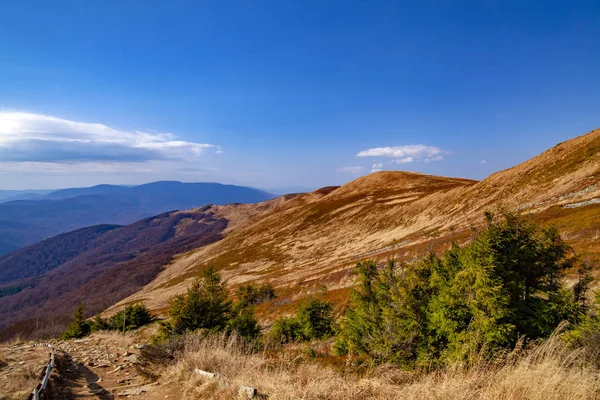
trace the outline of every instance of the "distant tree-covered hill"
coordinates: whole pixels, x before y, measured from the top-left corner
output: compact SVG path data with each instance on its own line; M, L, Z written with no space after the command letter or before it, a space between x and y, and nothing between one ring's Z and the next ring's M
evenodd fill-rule
M55 190L0 190L0 203L8 201L19 200L25 200L41 198L41 197L54 191Z
M85 301L89 312L97 312L135 292L148 283L168 264L173 256L219 240L228 223L226 219L217 217L206 207L189 212L171 212L144 219L128 226L103 225L86 228L63 234L26 247L0 258L0 332L0 338L9 336L16 332L27 333L31 327L27 324L36 319L40 324L55 324L68 321L74 305L79 301Z
M96 240L106 232L121 227L118 225L97 225L61 234L26 247L0 257L0 285L12 282L18 282L25 285L29 279L41 276L82 253L100 245L103 242Z
M13 251L51 236L88 226L102 224L110 224L127 225L144 218L168 211L193 209L207 204L256 203L275 197L266 192L252 188L214 183L186 183L167 181L162 181L131 187L112 185L101 185L85 188L62 189L48 194L39 195L36 199L9 201L0 204L0 255Z

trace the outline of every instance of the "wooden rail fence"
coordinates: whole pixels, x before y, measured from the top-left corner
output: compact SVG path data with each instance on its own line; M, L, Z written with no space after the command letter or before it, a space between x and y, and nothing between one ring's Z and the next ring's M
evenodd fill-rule
M43 396L46 389L51 372L55 365L55 355L54 346L47 344L39 344L33 346L43 346L52 349L52 351L50 354L50 358L48 364L44 368L41 375L41 381L34 389L29 395L28 400L39 400Z

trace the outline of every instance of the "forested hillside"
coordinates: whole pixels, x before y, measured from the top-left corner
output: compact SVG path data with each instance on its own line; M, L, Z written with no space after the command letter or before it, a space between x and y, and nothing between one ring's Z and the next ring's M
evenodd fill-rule
M108 231L119 228L119 225L97 225L73 231L44 240L34 245L27 246L4 256L0 257L0 285L16 281L22 283L29 278L39 277L80 254L93 248L99 244L96 240Z
M146 219L125 227L92 227L82 232L91 236L88 241L81 241L81 246L67 246L71 233L56 241L59 246L51 251L48 242L42 242L27 248L17 254L6 257L2 267L16 277L15 281L5 280L5 287L17 286L21 283L20 276L34 277L45 268L45 275L26 281L29 287L23 288L19 293L6 296L0 300L0 329L4 329L0 337L7 337L16 332L29 332L36 319L42 328L51 328L56 324L61 330L77 301L85 301L90 312L97 312L134 293L152 280L170 261L172 256L211 243L221 238L221 232L227 227L227 220L215 216L205 208L192 212L173 212ZM28 254L50 256L48 264L36 264L35 270L18 272L18 266L27 267ZM10 326L19 321L17 325L7 330Z
M254 203L274 198L271 194L252 188L214 183L155 182L132 187L109 185L100 185L88 188L79 188L59 190L31 200L8 201L0 204L0 254L4 254L54 235L93 225L104 224L126 225L147 217L174 210L185 210L203 206L208 204Z

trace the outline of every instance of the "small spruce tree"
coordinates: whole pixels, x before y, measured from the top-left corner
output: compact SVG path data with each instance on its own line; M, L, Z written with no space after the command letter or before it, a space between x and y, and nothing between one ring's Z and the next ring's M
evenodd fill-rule
M333 314L332 303L316 297L310 297L301 302L295 317L300 327L300 338L306 341L314 339L322 339L330 336L334 334L334 318Z
M227 297L227 286L214 267L210 266L203 271L201 279L194 281L186 294L177 296L172 299L168 312L169 320L161 324L160 331L160 336L164 338L175 335L179 335L201 329L205 329L213 331L220 331L225 329L230 315L232 304Z
M248 341L252 341L258 338L261 330L255 315L253 306L246 305L238 302L232 308L231 316L227 322L227 326L226 328L229 333L235 333L242 337Z
M292 317L281 317L274 322L269 335L272 340L277 343L302 342L317 339L322 339L331 336L335 333L335 327L332 304L321 298L312 296L303 300L300 304L296 314Z
M68 325L65 331L62 336L63 340L66 340L74 338L81 338L90 334L91 332L91 323L85 319L84 312L85 310L83 302L79 302L77 305L72 322Z
M149 310L143 304L135 304L124 307L126 308L118 312L112 316L109 320L107 329L114 330L123 330L124 321L125 323L125 330L128 331L136 329L154 321L154 319ZM123 319L125 315L125 321Z

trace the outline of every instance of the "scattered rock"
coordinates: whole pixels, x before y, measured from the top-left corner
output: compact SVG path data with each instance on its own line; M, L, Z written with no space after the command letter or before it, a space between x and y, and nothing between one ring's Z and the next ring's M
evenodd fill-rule
M121 371L123 367L120 365L118 365L115 369L110 372L111 373L115 373L120 371L120 369Z
M213 373L212 373L198 369L197 367L194 371L195 373L205 377L211 378L215 378L216 375Z
M138 356L134 354L131 355L124 360L127 361L133 364L140 364L140 361Z
M239 388L238 394L243 397L250 399L256 398L257 394L257 389L241 385Z
M150 391L154 385L152 384L148 384L150 385L147 385L135 388L126 389L121 391L117 393L117 396L133 396L140 395L143 393Z

